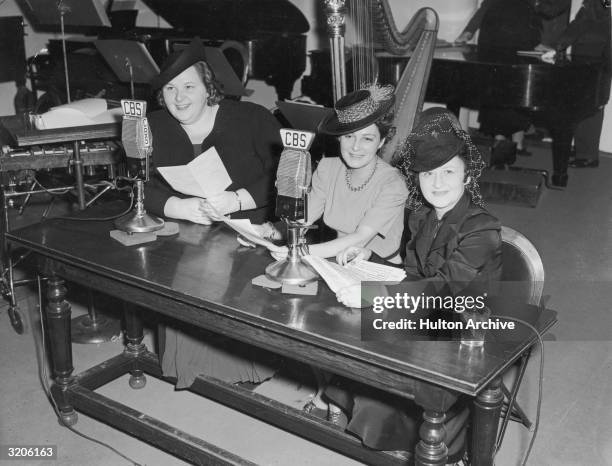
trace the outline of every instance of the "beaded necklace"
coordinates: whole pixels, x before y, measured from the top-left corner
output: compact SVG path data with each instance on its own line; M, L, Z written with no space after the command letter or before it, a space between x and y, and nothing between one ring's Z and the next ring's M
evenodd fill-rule
M347 186L351 191L356 192L363 190L373 177L377 167L378 163L378 158L375 161L374 167L368 178L361 185L357 187L353 187L351 183L351 177L352 169L347 168L345 172L345 179Z

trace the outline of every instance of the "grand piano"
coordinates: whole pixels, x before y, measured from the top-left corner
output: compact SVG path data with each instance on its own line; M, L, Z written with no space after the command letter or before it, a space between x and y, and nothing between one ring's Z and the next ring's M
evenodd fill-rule
M157 14L171 24L172 28L136 27L137 10L121 10L108 12L113 28L87 28L86 33L102 39L124 39L143 42L159 65L178 43L185 43L198 35L206 44L220 47L244 84L249 78L262 80L274 87L280 100L289 98L295 81L304 73L306 62L306 33L309 29L309 24L301 11L287 0L145 0L146 4ZM73 100L93 95L103 95L110 100L128 97L129 85L118 82L114 74L95 48L91 40L67 40L68 60L69 68L80 71L71 75L71 92ZM47 92L46 98L53 106L65 102L65 91L61 41L56 39L49 42L49 55L37 55L33 68L33 88ZM26 0L18 0L26 16L35 20L36 16ZM137 86L136 98L147 98L148 86ZM41 25L40 29L51 30Z
M518 55L513 51L494 49L483 51L474 46L437 48L434 58L426 94L426 101L444 103L452 110L458 113L460 107L477 109L482 105L528 110L531 114L535 123L548 129L552 137L553 173L553 184L564 186L567 180L564 176L567 172L568 163L575 126L584 117L606 103L608 98L609 76L602 63L582 57L563 58L552 64L542 62L539 57ZM406 58L382 53L378 55L381 82L392 83L397 80L406 63Z
M446 104L448 108L457 113L460 107L477 109L482 105L486 105L527 110L532 114L535 123L547 128L552 136L553 170L554 174L566 174L574 129L579 119L606 103L608 97L609 75L601 63L580 57L558 61L554 64L543 63L538 57L519 56L513 51L495 50L481 51L475 46L439 47L435 51L425 97L426 101ZM304 93L320 103L330 104L331 93L323 90L331 88L331 83L326 86L319 79L324 79L329 55L323 51L311 53L313 64L313 74L303 80ZM396 84L409 58L379 51L376 55L379 71L379 82ZM560 179L553 177L553 182Z

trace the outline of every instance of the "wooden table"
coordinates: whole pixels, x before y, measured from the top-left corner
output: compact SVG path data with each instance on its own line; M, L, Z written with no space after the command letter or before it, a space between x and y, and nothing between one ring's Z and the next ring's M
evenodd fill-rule
M341 307L327 287L321 282L317 296L288 295L251 285L251 278L261 274L271 260L267 252L240 247L234 234L223 225L206 226L181 224L179 235L136 247L125 247L109 237L110 223L79 222L56 219L8 233L7 241L33 251L40 260L41 271L48 277L46 297L47 331L55 380L52 391L66 423L76 423L76 409L195 464L248 464L234 455L95 392L97 388L129 372L131 387L136 388L144 386L144 373L162 378L157 357L143 345L142 322L156 312L254 345L413 400L425 408L415 459L415 464L442 465L447 461L443 425L445 408L432 404L431 399L443 399L446 395L467 394L475 399L473 412L472 465L491 465L503 396L500 389L500 377L537 339L524 328L516 333L510 341L486 341L483 351L472 357L455 341L419 341L407 339L397 344L360 339L361 311ZM66 299L65 279L125 300L126 345L124 353L74 376L70 339L70 306ZM190 390L248 413L253 416L370 464L399 464L391 455L363 448L358 440L329 423L247 390L204 377L198 377ZM554 311L545 310L529 319L543 334L556 320Z

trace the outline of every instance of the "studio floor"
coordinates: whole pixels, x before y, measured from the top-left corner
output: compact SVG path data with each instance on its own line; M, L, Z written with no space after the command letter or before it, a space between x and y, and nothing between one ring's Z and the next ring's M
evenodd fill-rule
M568 188L558 190L544 189L536 208L490 203L488 207L504 224L521 232L529 238L541 254L546 272L545 295L549 297L547 306L558 311L559 321L543 344L545 358L541 415L536 441L527 464L538 466L612 466L612 250L612 157L603 154L599 168L571 169ZM11 329L5 305L0 314L0 445L57 445L58 459L51 461L0 462L6 464L81 466L107 466L130 465L129 461L110 449L86 439L59 425L39 380L34 337L40 337L36 292L34 288L19 287L16 292L21 313L26 323L25 334L19 335ZM261 465L325 465L346 466L360 463L185 391L174 392L174 387L150 377L142 390L132 390L124 377L102 388L100 392ZM75 427L80 433L107 444L136 463L149 466L173 466L187 463L79 413L79 420ZM297 407L303 405L313 393L310 386L276 378L257 387L257 391ZM520 463L532 433L515 423L511 423L503 445L496 458L496 466L514 466ZM73 345L75 374L122 351L121 339L105 343ZM521 405L533 419L537 406L540 351L534 351L519 397ZM518 158L516 165L549 169L551 156L548 145L537 144L530 147L534 156ZM11 210L12 226L37 220L29 207L20 219ZM73 316L85 314L85 306L74 296ZM144 342L152 348L154 331L148 328Z

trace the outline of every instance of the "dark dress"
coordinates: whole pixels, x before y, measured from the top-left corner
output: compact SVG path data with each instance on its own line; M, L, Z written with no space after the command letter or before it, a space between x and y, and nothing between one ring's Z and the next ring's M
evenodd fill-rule
M473 204L467 194L439 222L433 209L424 207L413 213L408 220L411 238L406 247L405 268L408 282L386 287L389 295L405 292L410 286L410 294L415 295L417 285L429 295L440 294L458 295L464 293L466 287L476 285L481 293L501 278L501 226L498 220L485 210ZM342 408L349 416L347 430L361 438L364 445L377 450L400 450L413 451L419 437L418 430L422 420L423 407L436 410L449 409L445 423L450 459L455 460L462 455L465 437L465 428L468 411L463 400L455 394L427 384L417 384L415 402L339 378L336 378L324 393L328 399Z
M280 124L269 111L258 105L252 103L221 100L211 133L202 141L200 148L201 153L214 145L233 182L226 190L233 191L242 188L246 189L253 198L258 208L232 214L232 218L248 218L255 223L260 223L272 217L274 204L274 183L278 158L282 149L279 130ZM145 207L149 212L162 216L165 203L172 196L183 198L189 197L173 190L154 168L188 164L194 157L194 147L179 122L165 110L151 112L148 117L153 139L151 180L145 185Z
M153 167L180 165L189 163L195 156L211 147L215 147L233 182L227 189L231 192L244 187L251 195L259 208L232 214L232 218L248 218L255 223L260 223L272 217L274 204L274 183L279 154L282 148L279 130L281 125L266 109L256 104L222 100L211 132L196 149L178 122L165 110L153 112L148 116L153 138ZM278 366L278 358L271 354L241 342L235 341L207 331L194 329L185 324L177 324L177 328L159 325L159 348L162 371L165 376L175 378L177 388L188 388L199 374L204 374L230 383L247 382L259 383L273 376ZM148 211L161 216L168 197L175 196L183 198L188 197L173 190L154 168L145 189L145 206ZM214 255L214 245L202 245L210 248Z

